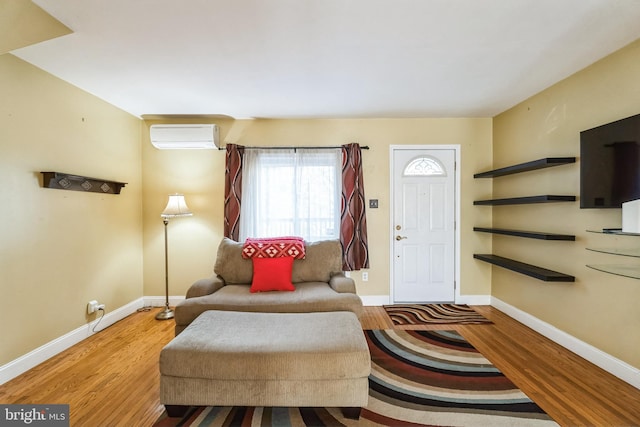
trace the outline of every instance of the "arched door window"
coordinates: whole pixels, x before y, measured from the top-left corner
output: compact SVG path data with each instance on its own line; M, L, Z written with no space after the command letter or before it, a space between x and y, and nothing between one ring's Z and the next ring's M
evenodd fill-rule
M404 176L446 176L446 172L439 160L429 156L422 157L419 157L409 162L405 167L403 173Z

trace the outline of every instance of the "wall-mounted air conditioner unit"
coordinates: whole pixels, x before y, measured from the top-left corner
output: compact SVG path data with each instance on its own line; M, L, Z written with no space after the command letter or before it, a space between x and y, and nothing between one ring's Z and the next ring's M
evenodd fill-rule
M159 124L150 126L150 137L152 145L159 149L217 149L219 146L219 135L218 126L214 124Z

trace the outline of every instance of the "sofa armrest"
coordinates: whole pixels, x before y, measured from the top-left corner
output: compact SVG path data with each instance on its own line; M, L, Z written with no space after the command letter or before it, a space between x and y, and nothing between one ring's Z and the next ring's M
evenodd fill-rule
M214 275L207 278L200 279L193 283L187 291L186 295L186 299L212 294L221 288L225 285L224 281L218 275Z
M339 273L334 275L330 278L329 283L330 287L339 293L351 293L356 294L355 283L353 279L346 277L343 273Z

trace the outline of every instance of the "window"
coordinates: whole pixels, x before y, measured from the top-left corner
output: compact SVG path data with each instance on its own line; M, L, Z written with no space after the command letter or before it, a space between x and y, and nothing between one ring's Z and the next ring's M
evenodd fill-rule
M313 149L292 150L276 149L272 150L262 149L260 150L246 150L244 157L242 191L242 213L240 221L240 242L249 237L270 237L291 235L300 236L309 241L313 241L339 238L340 226L341 162L341 149Z
M413 160L408 164L404 170L403 175L406 176L445 176L446 174L442 165L437 159L430 157L420 157Z

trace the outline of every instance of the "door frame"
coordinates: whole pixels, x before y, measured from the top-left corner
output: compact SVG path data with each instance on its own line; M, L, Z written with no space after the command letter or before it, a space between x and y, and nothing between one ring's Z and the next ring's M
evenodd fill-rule
M390 285L389 290L389 303L394 304L394 270L395 266L394 259L394 237L395 233L394 226L394 213L395 199L396 195L394 191L395 185L395 177L394 152L402 150L453 150L455 159L454 208L454 219L455 223L454 238L454 303L460 302L460 223L460 178L461 170L460 163L461 145L457 144L435 145L422 144L420 145L389 145L390 184L389 223L389 281Z

